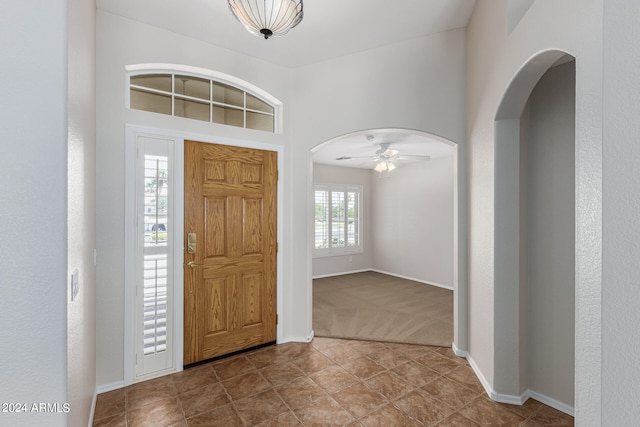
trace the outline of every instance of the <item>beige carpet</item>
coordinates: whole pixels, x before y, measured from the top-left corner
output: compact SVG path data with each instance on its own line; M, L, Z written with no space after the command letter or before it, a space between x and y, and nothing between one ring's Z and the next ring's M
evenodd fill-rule
M375 272L364 272L313 280L313 327L315 336L397 342L450 347L453 341L453 292L445 289Z

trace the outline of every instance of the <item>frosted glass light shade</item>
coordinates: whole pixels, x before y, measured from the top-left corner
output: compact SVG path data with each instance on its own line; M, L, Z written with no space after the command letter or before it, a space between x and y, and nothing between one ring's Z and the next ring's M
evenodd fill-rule
M292 28L299 24L303 17L303 4L302 0L228 0L229 7L236 18L244 25L247 30L253 34L266 39L272 36L276 37L284 35Z
M393 171L396 167L393 163L387 160L380 160L375 167L374 170L378 172L388 171L389 172Z

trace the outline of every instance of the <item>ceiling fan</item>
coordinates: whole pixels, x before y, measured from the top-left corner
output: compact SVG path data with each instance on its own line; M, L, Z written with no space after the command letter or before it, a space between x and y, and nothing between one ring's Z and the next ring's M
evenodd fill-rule
M399 160L406 158L414 158L422 160L429 160L431 156L425 155L400 155L399 151L394 149L390 148L391 143L387 142L379 143L380 147L372 156L358 156L354 157L348 156L342 156L335 159L338 160L369 159L368 161L375 161L376 163L374 170L378 172L382 172L386 171L389 172L395 169ZM374 138L367 137L368 141Z

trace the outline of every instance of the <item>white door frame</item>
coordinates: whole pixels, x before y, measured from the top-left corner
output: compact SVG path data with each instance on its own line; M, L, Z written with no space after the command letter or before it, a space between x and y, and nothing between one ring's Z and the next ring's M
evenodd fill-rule
M279 176L277 186L277 242L283 242L284 184L284 146L256 141L217 136L130 124L125 124L125 239L124 322L124 386L130 385L135 382L182 371L183 367L183 343L184 339L183 322L184 318L183 271L184 191L184 140L193 140L201 142L272 151L277 152ZM140 136L174 140L174 164L175 168L174 189L174 222L175 226L174 253L174 283L173 308L174 329L173 350L174 354L173 367L168 371L163 371L140 378L135 378L135 268L134 264L135 244L134 236L135 230L135 176L136 140ZM282 251L277 252L277 302L276 313L281 320L277 325L277 342L281 342L283 337L283 320L285 315L282 311L283 307L283 258Z

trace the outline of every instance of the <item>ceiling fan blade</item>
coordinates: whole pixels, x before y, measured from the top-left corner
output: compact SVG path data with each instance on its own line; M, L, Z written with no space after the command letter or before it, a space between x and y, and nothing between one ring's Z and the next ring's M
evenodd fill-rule
M427 155L406 155L402 154L397 156L398 159L407 158L412 158L424 160L430 160L431 156Z
M355 157L349 156L342 156L335 159L339 161L344 160L363 159L375 160L375 157L369 156L353 156Z

